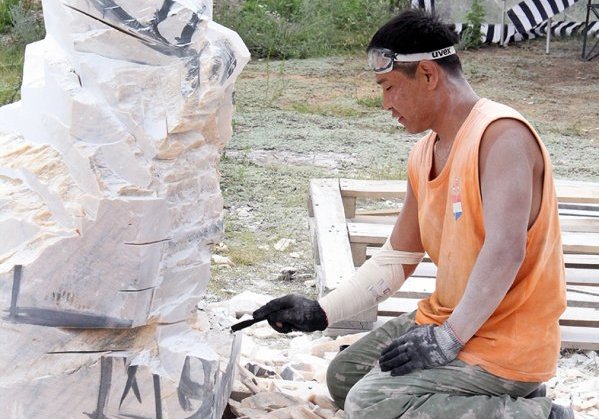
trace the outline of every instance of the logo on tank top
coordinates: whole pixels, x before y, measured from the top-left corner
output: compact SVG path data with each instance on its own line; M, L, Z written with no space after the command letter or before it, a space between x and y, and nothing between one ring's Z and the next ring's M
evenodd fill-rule
M452 210L456 221L461 217L462 213L462 204L460 188L459 179L458 177L455 177L451 188Z

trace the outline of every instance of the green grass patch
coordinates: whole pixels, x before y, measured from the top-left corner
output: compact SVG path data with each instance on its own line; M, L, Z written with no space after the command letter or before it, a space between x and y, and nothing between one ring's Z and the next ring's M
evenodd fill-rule
M258 235L253 232L241 229L237 229L228 235L228 242L229 250L226 256L228 256L235 265L252 266L257 265L266 261L267 252L259 247L258 239Z
M302 102L292 103L291 108L295 111L304 114L312 114L325 116L342 117L356 117L362 115L362 111L349 107L336 104L313 104Z
M382 99L382 95L376 95L378 96L368 97L362 97L357 99L356 101L358 105L370 108L382 109L382 105L383 103Z
M0 106L13 102L20 99L20 87L22 78L24 55L24 48L19 46L12 46L0 45Z
M20 0L0 0L0 33L5 33L9 32L12 27L11 9L18 5L20 2Z

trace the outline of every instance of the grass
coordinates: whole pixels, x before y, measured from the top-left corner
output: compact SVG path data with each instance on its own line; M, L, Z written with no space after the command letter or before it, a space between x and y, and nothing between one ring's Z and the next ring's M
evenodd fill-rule
M20 87L22 78L24 55L24 48L20 46L0 44L0 106L13 102L20 99Z
M243 2L227 1L214 2L214 20L219 23L236 31L241 37L254 57L271 58L302 58L331 55L353 50L365 48L375 29L379 27L400 9L410 3L406 0L323 0L319 1L307 0L247 0Z
M356 100L357 104L364 107L370 108L381 109L383 104L382 97L383 96L379 94L379 95L371 97L361 97Z
M326 103L312 104L304 102L296 102L291 104L291 108L298 113L307 114L312 114L324 116L328 116L346 118L361 116L364 112L360 111L360 110L334 103Z
M44 37L45 33L40 2L32 0L0 0L0 106L20 100L20 89L22 78L25 46Z

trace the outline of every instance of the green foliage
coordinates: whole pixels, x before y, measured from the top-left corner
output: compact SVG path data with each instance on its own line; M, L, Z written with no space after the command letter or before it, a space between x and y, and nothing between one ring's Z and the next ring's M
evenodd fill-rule
M327 55L365 48L372 35L381 25L395 14L400 7L404 7L410 2L406 0L324 0L320 1L306 0L247 0L243 1L226 0L214 3L214 20L219 23L236 31L242 38L255 58L302 58Z
M0 106L16 101L20 98L19 93L23 68L24 52L23 48L15 46L8 46L0 45Z
M0 45L0 106L19 100L20 87L22 79L23 66L25 45L43 38L45 32L40 2L35 0L0 0Z
M5 33L9 32L12 27L12 21L10 13L11 8L19 4L21 0L0 0L0 33Z
M19 44L24 45L34 42L41 39L45 36L45 30L43 22L43 16L40 10L27 5L26 3L21 2L11 7L9 12L12 24L12 34L15 42Z
M482 47L481 32L481 25L484 21L485 17L485 10L480 0L473 0L470 10L466 13L465 20L467 26L462 35L460 48L465 49L471 48L476 49Z

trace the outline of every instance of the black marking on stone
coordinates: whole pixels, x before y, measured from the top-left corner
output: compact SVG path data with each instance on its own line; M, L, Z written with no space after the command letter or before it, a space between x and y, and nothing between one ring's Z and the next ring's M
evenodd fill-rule
M73 350L69 351L50 351L45 353L51 355L56 354L58 355L63 354L87 354L102 353L102 354L107 352L107 350ZM113 352L126 352L129 350L125 349L111 349L108 351Z
M165 0L160 9L156 11L155 15L149 25L143 25L134 18L113 0L92 0L93 5L103 14L101 18L70 5L66 6L127 35L131 36L148 47L162 54L187 59L185 64L188 69L186 79L190 84L192 93L181 92L187 96L196 91L199 85L199 53L190 47L191 38L197 29L198 24L201 20L199 16L206 10L206 6L194 13L189 22L183 29L180 36L176 38L177 44L173 45L162 36L158 28L159 23L166 19L174 3L174 0ZM236 66L236 60L234 56L227 59L227 68L223 77L221 84L231 75ZM107 15L118 20L118 23L113 23L106 19ZM124 25L125 28L119 27L119 24Z
M165 55L172 56L176 56L181 58L196 54L192 49L180 48L170 43L160 35L155 33L151 27L143 27L148 29L146 30L138 30L137 33L133 32L133 26L124 22L118 22L125 25L127 29L121 28L116 24L70 5L66 5L67 7L88 17L104 24L124 34L132 37L152 49Z
M169 13L174 3L174 0L165 0L162 5L160 9L156 11L155 16L155 20L158 24L159 23L163 21L168 17L168 13Z
M160 379L159 375L155 374L153 374L154 395L155 403L156 419L161 419L163 418L162 411L161 396Z
M183 410L187 411L191 410L192 407L190 399L195 399L199 398L201 387L199 383L193 381L191 377L191 371L190 358L188 355L185 360L177 390L179 404Z
M112 16L120 22L131 29L142 34L144 34L163 43L168 44L168 42L152 25L148 26L142 24L119 5L119 4L112 0L93 0L92 2L100 12L102 12L104 17L105 15Z
M15 307L16 314L9 318L16 323L55 327L76 328L128 328L132 326L133 320L128 320L73 311L63 311L30 307Z
M108 419L104 413L106 407L111 386L112 370L112 366L113 358L109 357L101 357L100 362L100 382L96 410L92 413L83 413L91 419Z
M164 238L166 239L161 239L152 241L139 243L131 242L124 242L123 244L127 245L136 246L150 245L165 242L170 241L173 239L171 238Z
M197 14L194 12L189 22L185 26L182 31L180 36L176 38L178 46L183 47L187 46L191 43L191 39L193 35L197 29L198 24L200 20Z
M144 291L152 290L156 288L155 286L150 286L152 287L148 287L140 289L126 289L120 290L117 292L129 293L146 292Z
M18 310L17 306L18 300L18 296L20 291L20 287L22 275L22 265L15 265L13 272L13 282L11 294L11 304L9 314L9 318L13 319L17 317L17 312Z
M119 410L121 407L123 402L127 396L130 390L132 389L136 398L141 405L141 401L142 402L140 393L136 378L136 373L139 366L130 366L127 370L127 381L121 397L119 405ZM123 361L126 362L125 358Z

